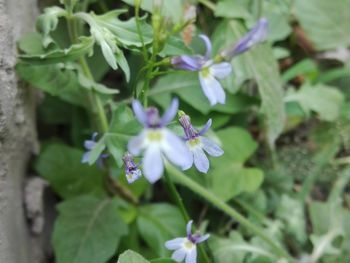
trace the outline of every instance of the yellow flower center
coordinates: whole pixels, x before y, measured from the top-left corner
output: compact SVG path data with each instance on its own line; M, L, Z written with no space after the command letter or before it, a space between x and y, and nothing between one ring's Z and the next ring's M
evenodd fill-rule
M194 147L200 144L200 139L198 138L193 138L195 139L190 139L188 142L191 147Z
M161 141L163 136L161 132L157 130L152 131L148 132L147 137L150 141Z
M204 78L208 77L210 74L209 67L204 67L203 69L202 67L201 73Z
M194 244L189 240L186 240L184 244L184 247L189 250L193 248Z

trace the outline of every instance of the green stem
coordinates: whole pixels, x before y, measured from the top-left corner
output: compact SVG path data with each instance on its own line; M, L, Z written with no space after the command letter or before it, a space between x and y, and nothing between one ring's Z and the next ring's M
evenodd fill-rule
M269 221L262 213L252 206L246 202L242 200L236 199L234 199L233 202L237 204L248 212L264 224L267 225Z
M109 129L108 121L103 104L100 98L96 92L92 90L88 90L88 95L89 103L92 109L92 113L94 122L96 122L99 128L99 132L103 133L107 133ZM114 181L114 187L120 196L130 203L135 203L136 198L131 191L120 184L116 181ZM70 37L72 42L75 43L78 41L78 35L75 18L73 14L69 13L67 20L68 28ZM94 81L95 81L92 73L86 60L84 56L83 56L78 60L86 77ZM109 180L111 179L109 173L106 179Z
M165 173L165 181L167 185L169 192L172 197L173 201L175 202L181 213L185 221L185 222L189 222L191 220L189 215L186 209L181 197L176 188L173 182L167 173ZM208 257L204 249L203 245L199 245L199 251L205 263L209 263L210 262Z
M208 0L198 0L198 2L202 4L213 11L214 11L216 7L214 3L213 3Z
M222 211L237 221L242 225L258 236L268 244L269 244L272 249L276 255L284 258L291 262L297 262L290 255L265 233L264 230L252 223L242 215L233 208L228 205L223 201L211 192L206 189L172 166L170 164L166 164L166 168L169 174L178 181L208 201Z
M257 13L257 18L260 19L262 17L263 13L263 1L265 0L258 0L257 6L258 4Z

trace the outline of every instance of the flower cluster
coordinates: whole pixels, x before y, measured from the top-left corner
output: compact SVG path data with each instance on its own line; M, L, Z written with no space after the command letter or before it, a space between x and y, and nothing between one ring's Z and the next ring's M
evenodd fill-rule
M202 129L197 130L191 123L191 118L182 111L178 112L179 102L175 97L162 117L157 108L153 107L144 108L138 100L132 101L132 107L135 117L143 127L138 135L130 139L127 146L128 151L123 157L127 182L131 184L143 175L150 183L154 183L161 178L164 171L165 160L184 170L188 170L194 165L199 172L207 173L210 165L207 154L214 157L221 156L224 152L214 141L204 136L211 126L213 120L209 119ZM200 84L205 95L212 106L218 103L224 104L226 95L219 81L232 73L231 63L227 62L235 56L248 50L265 39L267 34L267 20L263 18L259 20L252 30L248 33L233 46L223 50L213 60L212 55L212 46L208 37L204 35L198 36L204 41L206 48L205 55L188 56L184 55L171 58L172 65L177 69L198 72ZM165 243L166 249L173 250L172 259L179 262L184 260L188 263L197 263L197 244L203 242L209 238L209 234L203 235L191 233L192 221L187 223L187 236L173 239ZM166 127L179 113L179 122L183 129L184 134L182 138ZM84 145L87 150L83 157L82 162L88 162L92 150L96 145L96 133L94 133L91 140L87 140ZM134 156L141 156L142 160L137 164L134 160ZM99 164L107 156L103 154L98 159Z
M257 44L265 40L267 33L268 22L265 18L261 18L258 22L243 38L239 40L237 44L222 51L217 59L211 59L212 47L211 42L207 36L203 35L198 36L204 41L206 47L206 51L205 55L198 55L192 56L184 55L173 57L171 61L174 68L183 70L199 72L199 79L202 90L212 106L218 103L221 104L225 104L226 95L219 81L219 80L227 77L232 71L231 63L225 62L217 62L223 59L230 60L236 55L240 54L248 50Z

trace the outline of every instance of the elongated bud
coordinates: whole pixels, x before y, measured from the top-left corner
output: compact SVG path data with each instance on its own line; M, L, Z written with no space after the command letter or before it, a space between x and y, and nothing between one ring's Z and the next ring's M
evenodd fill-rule
M267 35L268 31L268 20L265 18L261 18L253 28L242 38L238 41L235 45L225 49L221 52L220 51L220 56L226 59L226 60L230 60L235 56L239 54L243 53L251 48L257 44L262 42L266 40Z

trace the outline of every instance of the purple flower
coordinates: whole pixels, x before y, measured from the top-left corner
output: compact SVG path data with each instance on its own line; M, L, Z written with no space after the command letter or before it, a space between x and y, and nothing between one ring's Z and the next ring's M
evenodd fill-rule
M139 165L137 165L135 164L133 156L129 153L127 151L123 157L123 161L125 166L125 170L126 178L129 184L133 183L135 181L140 178L142 174L140 168L139 170Z
M204 35L200 35L200 38L204 41L206 48L206 53L204 56L200 55L192 56L183 55L181 56L173 57L171 61L172 65L176 68L191 71L199 71L199 78L203 92L209 101L212 106L218 103L223 104L225 103L225 93L218 79L222 79L228 76L232 72L231 64L226 62L219 63L215 63L211 58L211 52L212 48L211 43L208 37Z
M268 31L268 20L265 18L261 18L253 28L242 38L232 47L226 49L221 52L220 55L225 58L229 60L234 56L242 53L248 50L254 46L255 45L262 42L266 39Z
M191 167L194 162L196 167L199 171L203 173L207 173L209 166L209 161L205 153L206 151L210 155L215 157L220 156L224 153L222 149L219 146L209 139L203 136L210 127L212 123L212 119L209 119L205 126L198 132L192 125L189 116L182 112L180 112L180 116L179 120L184 130L185 134L186 145L187 145L189 149L192 154L189 162L189 166L183 168L187 169Z
M191 229L193 221L189 221L186 228L187 236L185 237L176 238L172 240L170 240L165 243L165 247L170 250L175 250L172 255L172 259L176 261L177 262L181 262L185 259L187 263L196 263L197 261L197 244L201 243L207 240L210 236L209 234L203 235L197 234L199 233L192 234Z
M84 143L84 147L86 150L86 151L83 155L81 162L84 163L89 163L90 154L93 149L96 145L96 138L98 134L97 132L94 132L90 140L85 140ZM107 158L108 156L108 154L101 154L97 160L97 164L99 167L103 167L103 159Z
M136 156L144 152L144 156L142 162L143 166L142 170L144 175L149 182L154 183L162 176L164 168L163 157L167 159L172 163L183 168L187 166L190 158L190 153L182 140L168 129L166 127L175 116L177 112L179 102L174 98L171 104L162 117L160 116L157 108L151 107L144 109L139 101L133 100L132 107L135 115L138 120L144 127L143 131L138 135L130 140L128 144L128 149L130 153Z

